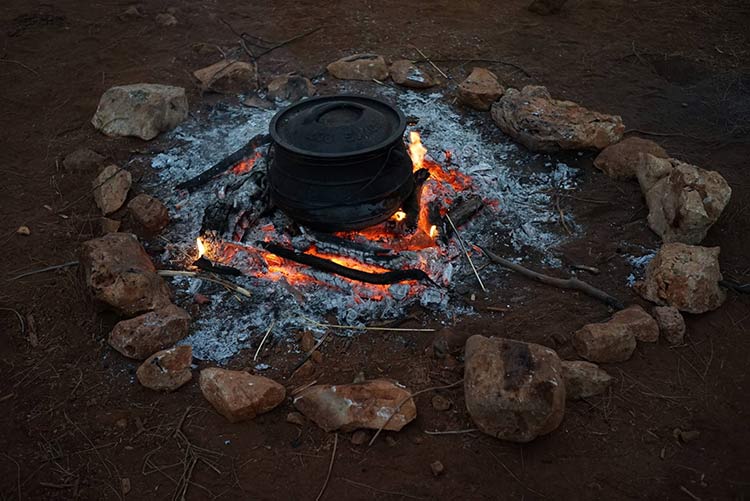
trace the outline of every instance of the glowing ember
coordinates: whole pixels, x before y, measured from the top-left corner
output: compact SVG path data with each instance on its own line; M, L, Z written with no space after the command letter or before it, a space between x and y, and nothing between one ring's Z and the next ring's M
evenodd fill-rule
M398 210L391 218L397 222L400 222L404 220L407 216L405 212L401 210Z
M256 151L254 156L237 164L229 170L230 172L236 175L243 174L250 171L254 166L256 161L261 157L260 153Z
M432 225L429 230L429 236L434 239L437 238L438 234L437 226L436 225Z

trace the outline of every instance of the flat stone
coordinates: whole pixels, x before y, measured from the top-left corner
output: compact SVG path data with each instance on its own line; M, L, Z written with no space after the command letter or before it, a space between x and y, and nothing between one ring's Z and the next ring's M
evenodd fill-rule
M79 173L96 171L105 163L106 157L103 156L94 151L87 148L80 148L68 154L63 160L63 166L67 171Z
M398 60L390 65L390 73L392 80L397 84L409 88L422 89L434 86L435 82L431 75L408 60Z
M384 431L398 431L415 418L417 413L415 403L410 397L410 392L405 388L391 381L379 379L359 383L340 385L318 385L310 387L295 398L294 404L297 409L327 432L338 430L345 432L360 428L379 429L385 424ZM397 412L396 408L402 401L404 402ZM389 419L395 413L394 417Z
M198 70L194 71L193 75L198 80L203 91L210 91L222 93L230 93L247 92L257 90L257 75L254 66L245 62L234 60L224 60Z
M123 205L126 199L132 184L132 175L126 170L121 168L116 165L109 165L102 170L92 183L93 195L95 202L101 211L103 215L108 215L120 209Z
M682 315L677 308L669 306L657 306L652 309L652 314L659 326L661 335L665 338L670 345L678 345L684 343L684 335L686 331L686 327L684 319Z
M620 141L624 132L624 126L619 116L608 115L589 110L573 102L552 99L546 87L529 85L520 90L509 88L501 98L492 105L492 118L502 131L531 151L552 152L563 150L600 150Z
M484 68L479 67L475 67L467 78L458 86L458 98L460 102L468 106L481 111L486 111L504 94L505 90L494 73Z
M562 372L566 390L566 399L571 400L585 398L604 393L611 383L612 379L607 372L601 369L594 363L583 361L561 361Z
M635 179L641 159L641 155L648 154L658 158L667 158L668 155L664 149L656 143L652 141L636 137L629 137L615 144L610 145L600 152L594 161L594 166L612 178L617 179Z
M305 97L309 97L314 95L316 91L315 85L306 77L294 73L290 73L274 78L268 85L268 98L273 99L278 101L294 103Z
M658 325L655 319L639 305L633 305L623 310L616 312L608 323L625 325L633 334L636 340L643 342L658 342L659 330Z
M671 158L672 169L668 175L657 181L645 195L649 210L648 221L650 228L666 242L680 242L690 244L698 244L704 239L708 231L719 218L731 197L732 190L726 181L718 172L706 170Z
M538 345L500 338L490 338L476 335L469 338L466 344L465 357L464 389L467 409L473 421L480 430L499 439L522 443L554 431L562 421L565 408L565 388L560 360L554 350Z
M635 333L642 324L636 323L635 328L625 321L618 321L614 317L606 322L588 324L573 334L572 343L578 354L587 360L599 363L609 363L626 361L632 356L637 344Z
M636 283L635 290L644 298L658 305L667 305L672 306L683 312L698 314L713 310L722 305L726 298L726 292L718 285L722 277L718 260L720 248L695 246L679 243L665 243L647 267L643 281Z
M147 194L139 194L128 203L128 211L133 220L139 228L149 235L154 235L160 233L169 223L170 219L167 207L159 200Z
M164 307L171 304L169 288L159 275L149 257L134 235L127 233L112 233L86 242L82 246L79 259L84 275L85 282L92 291L94 298L110 306L120 313L129 316Z
M174 391L192 379L191 365L192 361L192 346L179 346L157 352L145 360L137 370L136 375L141 385L157 391Z
M140 360L146 359L156 352L170 347L187 336L191 318L185 310L175 305L171 305L117 323L110 334L109 344L124 356Z
M286 394L285 388L278 383L268 378L247 373L243 371L235 371L217 368L208 368L201 371L200 376L200 388L207 401L222 415L232 423L252 419L275 408L284 401Z
M361 80L365 81L378 80L382 81L388 77L389 73L388 67L383 57L375 54L356 54L347 56L329 64L326 69L337 79L350 80Z
M188 103L184 88L157 84L140 83L131 85L116 86L109 89L102 95L96 112L92 120L94 127L109 136L134 136L146 140L152 139L162 132L172 129L186 118L188 113Z

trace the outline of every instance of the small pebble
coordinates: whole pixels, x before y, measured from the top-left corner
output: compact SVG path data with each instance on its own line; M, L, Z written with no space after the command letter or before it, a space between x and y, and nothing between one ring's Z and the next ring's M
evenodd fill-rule
M431 462L430 467L434 476L437 477L443 474L445 470L444 466L440 461L436 461L432 463Z
M20 226L17 230L16 232L17 234L27 236L31 234L31 231L29 227L27 226Z
M302 427L305 423L305 418L301 413L297 412L291 412L287 414L286 421L289 423Z
M446 411L451 408L452 404L448 399L440 395L435 395L432 399L432 404L433 408L439 411Z
M317 364L321 364L323 360L322 354L318 351L316 351L312 353L311 358L313 362Z
M357 430L352 434L351 439L352 444L357 445L362 445L368 442L370 438L369 433L363 430Z

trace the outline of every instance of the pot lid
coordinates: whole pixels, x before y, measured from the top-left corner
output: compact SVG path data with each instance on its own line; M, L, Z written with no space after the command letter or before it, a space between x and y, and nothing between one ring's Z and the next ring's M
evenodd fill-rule
M391 144L402 137L406 124L406 119L401 111L387 103L373 98L347 95L312 98L298 103L279 111L270 122L270 134L279 146L298 154L332 158L374 152Z

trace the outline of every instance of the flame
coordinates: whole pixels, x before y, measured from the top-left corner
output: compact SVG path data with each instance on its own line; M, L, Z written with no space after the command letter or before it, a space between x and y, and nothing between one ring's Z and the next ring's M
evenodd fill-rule
M260 153L256 151L254 156L246 160L240 162L231 168L229 172L238 175L243 174L250 171L253 167L256 161L261 157Z
M402 221L406 218L407 214L403 211L402 210L398 210L391 218L397 222L401 222Z
M432 238L434 239L437 238L438 234L437 226L436 225L432 225L429 230L428 235Z
M427 151L427 149L422 145L420 134L415 131L411 131L409 135L410 141L409 152L413 165L413 170L416 171L424 167L424 161Z
M201 238L202 237L197 237L196 240L196 245L198 252L198 260L206 254L206 247L204 243Z

